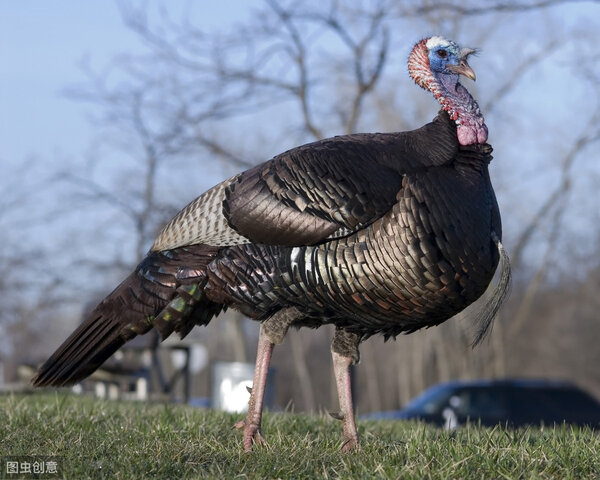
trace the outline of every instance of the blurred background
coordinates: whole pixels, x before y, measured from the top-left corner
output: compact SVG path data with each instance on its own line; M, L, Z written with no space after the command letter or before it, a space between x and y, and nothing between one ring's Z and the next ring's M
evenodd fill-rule
M504 243L512 259L514 278L511 297L496 320L493 333L485 343L472 351L474 306L443 325L384 343L382 338L372 338L361 346L361 363L354 372L358 412L395 409L433 383L452 379L534 377L570 380L600 398L600 161L600 2L548 0L344 1L143 1L92 2L26 0L0 3L0 350L0 383L5 390L18 387L100 299L117 285L147 251L160 227L184 205L217 182L291 147L325 137L352 132L401 131L419 127L434 118L439 105L407 77L406 60L415 41L437 33L481 50L470 62L477 74L477 82L463 81L482 107L494 149L491 173L503 217ZM151 334L116 357L101 374L112 385L119 374L136 384L136 392L208 404L224 363L235 362L239 371L254 360L259 325L231 311L204 328L196 328L181 345L171 341L158 350ZM332 329L291 331L273 355L271 406L315 412L337 406L329 349ZM245 383L220 385L225 392Z

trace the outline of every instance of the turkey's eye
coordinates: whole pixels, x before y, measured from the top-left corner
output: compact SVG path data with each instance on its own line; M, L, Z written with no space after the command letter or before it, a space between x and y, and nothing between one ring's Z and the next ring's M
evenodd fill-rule
M448 54L446 50L442 49L441 49L437 51L437 55L441 58L446 58Z

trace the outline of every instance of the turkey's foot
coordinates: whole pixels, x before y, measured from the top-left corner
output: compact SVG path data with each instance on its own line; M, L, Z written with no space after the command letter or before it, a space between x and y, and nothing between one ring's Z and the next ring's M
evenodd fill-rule
M329 412L329 414L333 419L341 421L343 426L344 438L344 442L341 447L341 452L349 452L361 450L360 449L359 441L354 422L346 420L343 413L339 412Z
M250 422L246 419L235 423L234 428L241 430L243 430L243 440L244 450L248 452L252 451L252 446L255 444L259 445L268 446L268 445L261 431L260 424Z

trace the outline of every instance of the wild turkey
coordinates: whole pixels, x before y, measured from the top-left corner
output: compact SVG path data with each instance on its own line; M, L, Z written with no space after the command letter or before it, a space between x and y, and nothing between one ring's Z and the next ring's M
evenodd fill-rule
M175 331L183 337L196 325L204 325L225 308L232 307L261 322L254 381L246 419L236 426L244 429L244 448L250 451L254 442L264 442L260 429L264 388L273 345L281 343L289 327L336 325L331 349L339 399L345 451L359 447L350 391L349 366L359 360L358 343L375 334L383 334L386 338L440 324L480 298L492 279L500 258L507 259L501 244L501 218L487 170L492 148L487 143L487 129L477 103L459 82L459 75L476 78L466 59L474 51L438 36L418 41L408 58L409 73L417 84L430 91L443 107L435 119L417 130L399 133L353 134L326 139L294 148L213 187L188 205L164 227L145 259L92 313L42 366L33 381L36 386L71 385L88 376L125 342L156 327L163 339ZM475 342L482 339L508 288L509 262L503 261L503 276L480 316L481 328Z

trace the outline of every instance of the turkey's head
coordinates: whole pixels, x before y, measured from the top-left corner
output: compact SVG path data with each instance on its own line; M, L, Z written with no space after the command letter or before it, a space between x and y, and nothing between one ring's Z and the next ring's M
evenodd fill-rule
M459 80L460 74L475 81L475 74L466 59L476 51L470 48L462 48L456 43L439 36L422 39L415 45L409 57L408 64L409 73L415 82L423 88L431 92L441 105L443 110L447 111L451 119L456 122L458 140L463 145L486 142L488 133L483 117L476 102Z

